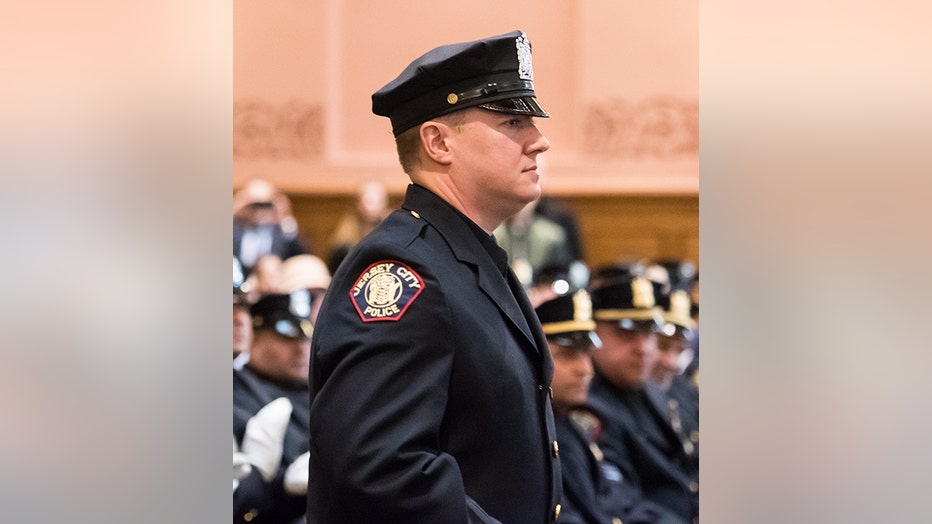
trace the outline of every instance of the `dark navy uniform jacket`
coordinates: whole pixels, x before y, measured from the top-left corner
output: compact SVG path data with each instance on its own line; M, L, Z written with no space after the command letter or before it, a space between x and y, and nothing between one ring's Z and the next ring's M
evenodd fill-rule
M312 523L357 522L438 523L495 522L528 524L552 522L559 511L561 477L549 391L553 365L537 317L495 241L443 200L421 186L410 185L403 204L349 254L335 274L317 320L312 340L310 465L307 520Z
M282 382L266 376L247 365L242 370L233 372L233 429L237 444L241 445L247 423L261 408L279 397L287 397L294 406L284 439L282 460L277 475L266 484L257 473L242 480L234 495L234 523L250 522L254 524L280 524L301 522L306 506L304 497L287 494L284 490L283 480L285 471L292 462L307 450L309 405L307 384Z
M563 477L563 507L560 519L560 524L616 524L620 522L627 524L685 524L683 520L671 512L645 499L639 489L632 484L606 478L602 465L602 458L593 452L594 444L586 433L568 414L556 413L556 424ZM585 409L592 417L596 416L591 410Z
M599 444L607 461L617 466L626 482L633 484L642 491L645 498L670 510L686 521L695 522L698 518L698 470L683 447L683 443L670 425L667 416L656 407L663 404L664 393L656 386L648 382L643 388L632 390L618 389L597 374L591 383L589 401L606 419L599 438Z
M666 408L673 428L679 433L682 440L691 457L692 467L698 470L699 464L699 395L698 388L694 385L683 375L677 375L673 380L671 387L666 393Z

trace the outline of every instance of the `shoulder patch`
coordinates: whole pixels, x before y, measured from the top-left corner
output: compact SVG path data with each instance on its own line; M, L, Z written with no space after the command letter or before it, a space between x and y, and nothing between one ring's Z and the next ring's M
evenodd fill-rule
M363 322L384 321L398 321L424 288L423 279L407 265L395 260L383 260L374 263L362 272L349 294L360 317Z
M602 429L602 422L597 414L584 406L580 406L570 411L569 415L572 420L582 429L591 444L597 441Z

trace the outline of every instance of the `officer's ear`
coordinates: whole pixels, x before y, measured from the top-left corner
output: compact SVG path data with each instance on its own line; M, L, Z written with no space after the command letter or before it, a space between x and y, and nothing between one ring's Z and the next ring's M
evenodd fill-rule
M449 145L449 140L454 130L444 122L436 120L430 120L420 125L420 138L425 151L428 157L439 164L443 165L447 165L453 162Z

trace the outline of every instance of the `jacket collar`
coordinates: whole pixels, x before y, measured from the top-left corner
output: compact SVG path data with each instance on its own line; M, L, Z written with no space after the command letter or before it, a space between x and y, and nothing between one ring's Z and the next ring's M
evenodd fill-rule
M545 339L539 340L532 333L529 323L536 318L529 304L525 304L526 313L519 304L527 303L526 298L515 296L508 283L494 263L492 256L481 244L476 233L466 222L467 218L438 196L422 186L413 184L408 186L402 208L427 222L438 231L448 244L457 259L476 268L479 288L485 293L522 333L538 354L547 349ZM506 269L506 275L511 273L511 269ZM511 275L515 282L518 280Z

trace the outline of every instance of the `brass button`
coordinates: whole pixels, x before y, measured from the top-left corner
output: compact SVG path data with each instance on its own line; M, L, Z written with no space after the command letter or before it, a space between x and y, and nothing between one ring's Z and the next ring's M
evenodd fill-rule
M244 515L243 519L247 522L249 522L253 520L258 514L259 513L257 509L253 508L248 512Z
M683 446L685 451L687 455L691 455L694 453L695 449L694 444L690 441L684 441Z
M689 483L689 488L692 493L694 493L698 492L699 487L697 482L693 481Z
M615 516L612 520L612 524L623 524L622 520L620 518L616 517Z
M697 430L693 430L690 435L690 440L694 443L698 443L699 441L699 433Z
M422 218L418 215L420 214L415 211L411 210L410 212L412 216L418 219Z
M553 452L554 457L559 457L559 448L558 443L555 439L552 444Z
M559 517L561 510L561 505L559 504L557 504L554 509L554 520L557 520Z

